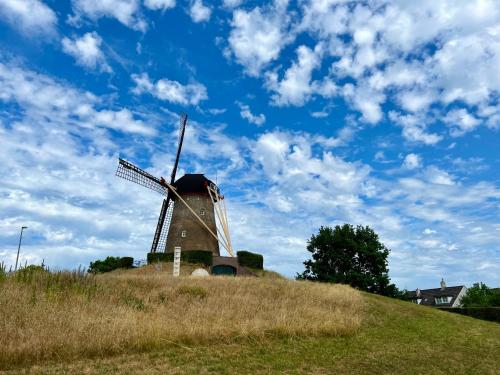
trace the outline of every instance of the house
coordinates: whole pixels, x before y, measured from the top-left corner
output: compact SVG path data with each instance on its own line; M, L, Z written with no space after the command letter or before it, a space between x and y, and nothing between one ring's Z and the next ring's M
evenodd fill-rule
M447 287L445 281L442 279L440 283L440 288L421 290L417 288L415 291L408 292L410 301L417 304L434 307L461 307L461 300L468 290L464 285L458 286Z

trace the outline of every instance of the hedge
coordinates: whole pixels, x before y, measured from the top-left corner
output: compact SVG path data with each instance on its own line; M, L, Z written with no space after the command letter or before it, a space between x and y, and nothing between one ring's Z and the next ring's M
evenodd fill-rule
M448 308L442 307L444 308L438 308L441 310L456 313L473 317L479 319L497 322L500 322L500 307L468 307Z
M133 257L113 257L109 256L104 260L96 260L95 262L91 262L88 271L90 273L103 273L112 271L119 268L133 268Z
M203 250L187 250L181 252L181 260L186 262L193 263L198 263L203 264L207 266L211 266L213 262L213 255L211 251ZM174 253L147 253L147 260L148 264L159 262L173 262Z
M263 256L260 254L254 253L247 251L238 251L237 253L238 261L241 266L245 266L250 268L263 270Z

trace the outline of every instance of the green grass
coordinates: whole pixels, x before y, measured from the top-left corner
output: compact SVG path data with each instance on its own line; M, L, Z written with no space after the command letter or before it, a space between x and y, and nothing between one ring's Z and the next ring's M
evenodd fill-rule
M500 324L475 319L373 295L364 294L364 319L361 327L356 334L348 336L290 337L268 337L236 339L232 343L189 346L171 343L162 350L66 363L53 362L31 368L30 372L48 374L70 373L177 374L263 374L274 373L297 374L500 374Z

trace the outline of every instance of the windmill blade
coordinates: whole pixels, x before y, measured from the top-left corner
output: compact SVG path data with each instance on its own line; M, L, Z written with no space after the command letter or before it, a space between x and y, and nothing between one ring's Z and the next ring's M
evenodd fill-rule
M170 184L172 185L174 184L181 151L187 122L187 118L188 118L187 114L182 114L180 118L179 127L179 132L178 145L175 162L174 161L174 166L171 175L171 179Z
M118 167L116 172L116 176L120 177L146 187L159 193L164 195L168 195L168 188L164 184L163 180L155 177L145 171L134 165L120 158Z
M166 245L166 240L168 235L168 231L173 210L174 202L169 194L166 199L163 200L162 208L161 208L155 233L151 247L151 252L154 253L159 249L164 249Z

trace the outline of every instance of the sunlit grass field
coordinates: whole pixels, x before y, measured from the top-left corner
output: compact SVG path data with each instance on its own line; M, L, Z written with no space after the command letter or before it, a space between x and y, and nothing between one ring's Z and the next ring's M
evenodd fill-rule
M236 339L247 338L263 338L267 336L291 337L325 335L351 335L359 328L362 320L362 299L360 293L346 286L304 283L280 279L249 277L245 278L223 277L198 278L186 277L173 278L166 272L142 272L138 271L121 271L95 276L77 272L22 272L2 280L0 298L0 331L5 339L0 342L0 368L29 365L52 359L71 361L79 358L100 357L125 353L143 352L170 346L229 343Z
M165 265L163 270L157 271L153 267L94 276L76 272L21 274L0 280L0 371L43 373L139 373L178 374L185 373L260 374L275 373L300 374L497 374L500 367L500 325L360 292L345 286L293 281L277 277L243 278L215 277L211 278L171 277L169 265ZM187 266L182 269L186 275L191 269Z

